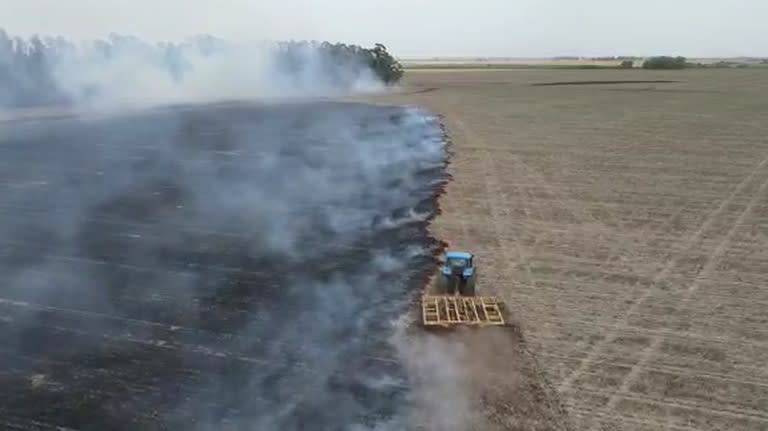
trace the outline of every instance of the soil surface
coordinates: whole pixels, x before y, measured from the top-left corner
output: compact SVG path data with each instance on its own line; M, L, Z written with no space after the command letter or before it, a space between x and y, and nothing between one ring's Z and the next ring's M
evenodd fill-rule
M0 123L0 386L0 427L4 430L355 430L405 427L411 382L390 341L394 317L404 314L432 267L439 244L430 238L425 226L435 210L434 201L444 179L445 147L441 127L430 115L414 109L326 103L264 107L236 105L159 110L109 118L28 118Z
M367 103L420 105L441 116L452 142L451 179L439 201L441 215L425 229L442 176L442 152L418 144L442 139L433 120L401 108L331 108L293 115L221 107L197 114L194 108L168 122L139 116L120 125L57 120L2 124L2 217L3 282L0 321L1 387L0 416L6 429L237 429L254 424L264 429L312 429L543 430L764 430L768 425L768 336L766 315L768 271L768 78L761 70L631 71L460 71L410 72L400 93L366 99ZM481 271L478 293L500 295L508 305L511 327L431 334L417 327L412 302L434 265L432 255L439 247L428 233L452 247L474 251ZM199 160L239 158L244 137L267 136L270 123L297 130L295 140L306 141L306 127L319 147L310 157L277 139L257 139L259 150L222 170ZM349 146L332 152L340 130L356 130L374 141L387 163ZM349 176L308 174L339 158ZM175 187L174 178L193 185L196 176L221 188ZM191 145L181 158L169 156L173 141ZM593 85L538 86L534 83L603 81ZM299 225L283 225L284 214L306 214ZM323 192L338 184L356 185L336 195ZM330 209L346 208L355 217L338 219ZM302 172L291 189L285 172ZM245 194L256 183L266 185L257 196ZM626 79L669 82L611 84ZM79 139L84 129L99 139ZM300 232L287 239L274 232ZM136 176L144 170L165 175Z
M516 390L508 390L509 404L537 405L527 385L552 386L576 430L765 430L768 426L768 288L768 96L768 76L762 70L660 71L411 71L398 94L366 99L375 103L420 105L442 116L454 146L449 172L453 178L440 200L441 214L431 228L437 237L455 248L475 251L482 272L477 291L503 296L546 380L517 374ZM602 81L606 84L567 86L531 86L536 83ZM667 83L609 84L629 79L679 81ZM520 423L546 415L516 410ZM468 354L458 367L474 366L479 356ZM521 352L513 352L506 361L526 364ZM509 425L506 429L536 429L537 425ZM469 380L485 381L486 373L481 370ZM491 381L484 390L496 390Z

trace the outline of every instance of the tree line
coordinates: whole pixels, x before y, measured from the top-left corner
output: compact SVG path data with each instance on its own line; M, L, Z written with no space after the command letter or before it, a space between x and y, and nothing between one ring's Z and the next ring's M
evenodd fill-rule
M166 43L150 44L131 36L111 35L105 40L98 40L89 45L86 51L62 37L33 37L26 39L10 36L0 28L0 106L13 107L48 105L59 105L72 103L72 88L61 88L59 77L62 72L60 67L66 60L76 65L78 61L86 61L91 65L99 65L126 53L133 59L140 59L142 64L161 70L172 82L183 82L187 74L195 72L189 58L190 53L203 58L226 53L231 47L226 41L210 36L199 36L180 43ZM284 76L290 83L291 77L320 79L342 88L351 86L362 76L367 74L388 85L396 84L403 75L402 65L387 51L385 45L377 44L371 49L349 44L309 41L279 42L270 46L273 71ZM81 93L98 90L92 88L79 88L74 91Z
M403 67L387 50L383 44L377 44L372 48L364 48L360 46L341 43L310 41L278 42L276 60L280 70L288 74L295 73L312 66L319 66L323 73L340 83L344 83L351 78L348 74L358 72L362 70L368 70L384 83L389 85L397 83L403 76ZM313 52L319 55L308 56L306 52Z
M654 56L656 57L651 57L645 60L641 66L645 69L683 69L687 67L688 63L686 58L681 56L674 57L668 56Z

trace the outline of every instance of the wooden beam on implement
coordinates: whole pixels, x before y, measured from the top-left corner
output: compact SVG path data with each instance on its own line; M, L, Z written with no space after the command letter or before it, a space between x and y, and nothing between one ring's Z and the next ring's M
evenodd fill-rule
M471 326L498 326L506 324L497 297L465 297L453 295L423 295L422 300L422 316L424 325L434 327L451 327L464 325Z

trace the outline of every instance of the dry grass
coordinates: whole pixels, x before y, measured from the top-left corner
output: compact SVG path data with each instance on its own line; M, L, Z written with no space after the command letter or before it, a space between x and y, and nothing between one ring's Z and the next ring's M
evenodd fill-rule
M456 151L449 171L455 177L441 201L443 213L433 224L434 233L454 246L475 251L483 268L480 290L505 298L551 385L555 387L577 429L619 430L766 430L768 424L768 239L768 74L765 70L695 70L676 72L620 71L539 71L432 73L409 74L403 93L379 98L378 103L416 103L443 115ZM681 80L677 83L536 87L528 85L544 81Z

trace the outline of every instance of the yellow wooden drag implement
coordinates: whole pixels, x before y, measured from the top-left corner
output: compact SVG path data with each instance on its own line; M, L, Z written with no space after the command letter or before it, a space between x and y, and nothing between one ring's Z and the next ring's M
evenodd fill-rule
M435 284L436 294L426 293L421 297L422 313L422 322L425 327L436 327L448 328L459 326L472 326L476 327L505 325L503 303L493 296L475 296L475 284L477 277L477 272L472 254L464 252L448 251L444 257L444 263L437 277Z
M422 300L422 307L423 325L428 326L434 326L449 327L458 325L481 326L504 325L505 321L503 316L500 302L494 297L464 297L456 295L451 296L445 295L423 295Z

